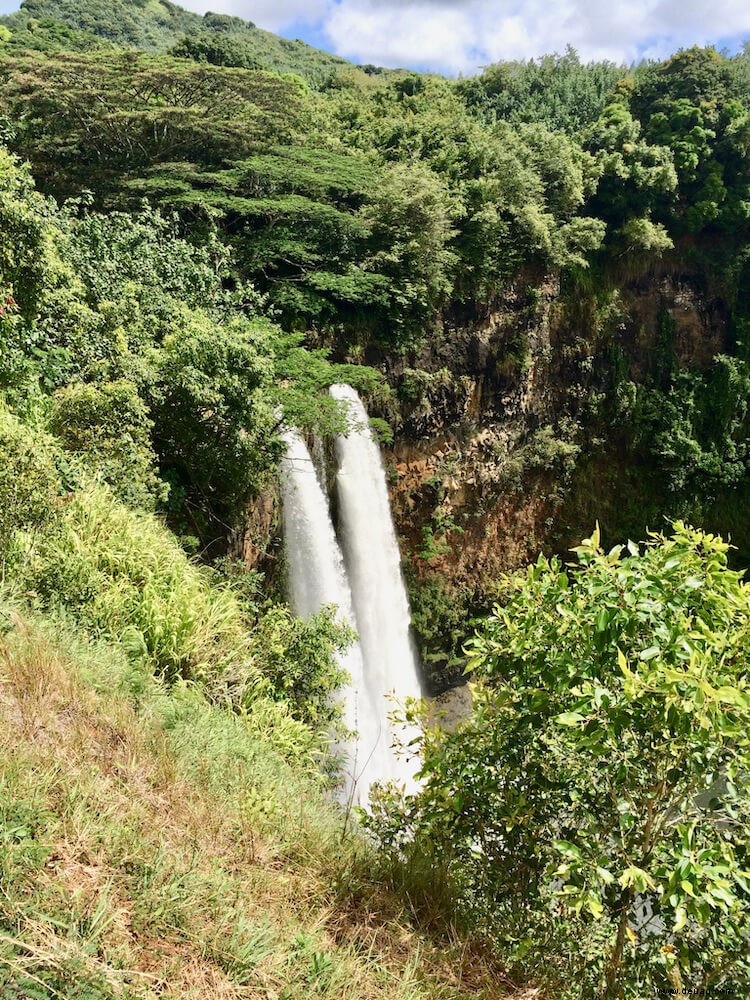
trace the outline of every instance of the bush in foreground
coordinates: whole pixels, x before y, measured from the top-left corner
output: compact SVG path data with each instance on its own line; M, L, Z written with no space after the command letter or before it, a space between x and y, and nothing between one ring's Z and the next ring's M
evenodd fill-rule
M560 997L639 997L652 987L728 987L742 994L750 981L750 683L750 586L727 566L728 544L677 522L670 536L653 535L645 545L600 550L598 532L576 549L577 565L544 559L506 581L505 601L470 644L470 663L478 678L472 716L452 734L422 722L423 791L399 810L385 795L370 823L402 872L416 855L430 858L449 880L464 920L493 939L503 953L544 975Z

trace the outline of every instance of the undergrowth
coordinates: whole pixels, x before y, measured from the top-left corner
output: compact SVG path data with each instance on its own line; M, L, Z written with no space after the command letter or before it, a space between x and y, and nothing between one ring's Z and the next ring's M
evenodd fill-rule
M209 703L197 685L182 680L168 688L114 645L84 638L58 615L21 615L16 601L2 602L3 637L0 643L0 996L5 1000L48 998L71 1000L152 1000L156 998L292 1000L314 997L359 1000L454 1000L466 996L505 996L504 985L483 964L444 936L440 949L415 927L407 908L376 883L373 851L309 775L290 765L242 715Z
M173 685L185 680L195 683L215 703L229 704L289 760L316 775L327 752L327 716L306 725L300 709L311 703L310 691L321 673L331 674L329 651L339 643L337 628L323 613L297 626L283 607L261 609L249 606L242 594L214 571L190 561L174 536L155 515L126 507L103 485L88 480L75 492L58 499L43 531L18 531L9 549L7 585L43 612L62 616L86 634L123 646L132 665ZM288 672L307 666L307 687L290 694L273 682L279 667L273 658L286 656ZM329 681L334 687L341 683L337 674Z

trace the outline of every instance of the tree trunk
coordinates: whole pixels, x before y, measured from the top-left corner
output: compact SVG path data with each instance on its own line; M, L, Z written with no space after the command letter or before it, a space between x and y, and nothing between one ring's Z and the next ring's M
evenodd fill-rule
M604 996L609 1000L616 1000L621 992L618 973L621 965L626 936L628 918L631 908L634 891L632 885L623 890L620 901L620 915L616 940L605 968L605 985Z

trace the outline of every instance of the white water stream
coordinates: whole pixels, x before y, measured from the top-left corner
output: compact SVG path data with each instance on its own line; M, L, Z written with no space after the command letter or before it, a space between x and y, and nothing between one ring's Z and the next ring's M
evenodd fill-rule
M370 434L367 415L357 393L350 386L333 386L330 394L346 403L354 429L336 439L340 547L331 519L328 497L306 444L296 432L285 432L286 453L281 468L283 523L288 565L291 606L295 614L305 618L330 603L337 606L339 618L356 629L360 640L339 658L352 683L341 692L345 723L358 737L343 749L346 799L366 804L371 782L391 779L413 791L418 762L414 754L403 756L393 752L395 732L387 716L394 707L390 695L398 701L421 695L417 664L409 633L409 608L400 568L400 557L391 515L386 481L378 447ZM399 741L409 740L415 733L399 728Z
M339 536L352 595L355 615L365 667L365 683L369 692L372 710L382 723L381 740L390 747L396 734L402 742L412 739L416 732L407 730L394 731L387 717L393 706L389 699L391 695L399 702L408 697L421 698L418 664L410 634L410 609L401 570L400 555L391 512L385 472L379 448L370 431L367 413L356 391L347 385L334 385L329 392L336 399L346 403L352 427L348 435L337 436L335 445L338 467L336 482L338 505ZM415 755L396 755L391 751L389 768L380 778L392 778L412 791L419 762Z

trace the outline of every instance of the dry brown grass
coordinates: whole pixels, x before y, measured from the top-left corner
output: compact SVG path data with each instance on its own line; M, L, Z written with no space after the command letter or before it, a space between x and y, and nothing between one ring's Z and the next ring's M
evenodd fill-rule
M147 707L137 714L130 700L115 691L95 692L61 648L18 619L8 641L0 647L0 774L10 806L40 817L29 841L11 845L4 862L12 885L0 898L0 928L16 928L0 940L0 984L23 978L43 995L62 996L77 977L93 983L91 997L285 1000L318 997L340 1000L452 1000L467 997L506 997L512 987L484 956L455 941L435 944L412 926L399 900L363 879L362 847L353 839L341 841L333 812L313 788L261 778L263 758L235 762L202 750L201 720L213 726L215 709L200 708L176 738ZM228 734L239 732L237 720L224 719Z

